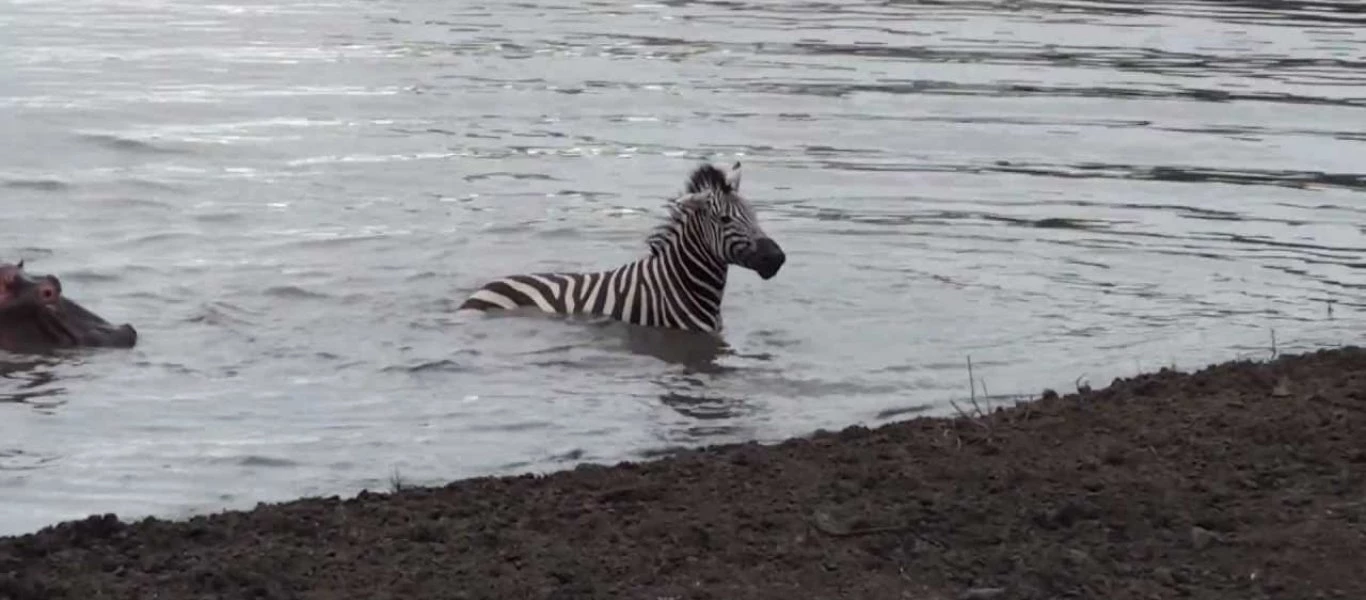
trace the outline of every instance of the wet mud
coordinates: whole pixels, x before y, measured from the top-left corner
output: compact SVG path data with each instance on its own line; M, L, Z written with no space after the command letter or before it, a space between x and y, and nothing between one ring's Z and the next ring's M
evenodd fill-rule
M1116 381L1106 388L1071 395L1044 394L1043 399L976 418L919 418L871 429L855 427L766 446L754 444L705 448L650 462L593 466L547 475L463 480L447 486L294 501L179 521L148 519L126 524L110 514L59 524L30 535L0 539L0 598L451 598L813 599L1090 598L1363 598L1366 590L1366 349L1346 348L1255 362L1231 362L1188 374L1166 371Z

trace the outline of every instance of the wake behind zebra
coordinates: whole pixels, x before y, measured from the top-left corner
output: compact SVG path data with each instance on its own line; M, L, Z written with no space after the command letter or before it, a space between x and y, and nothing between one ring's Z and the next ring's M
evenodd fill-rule
M648 256L609 270L593 272L534 273L511 275L487 282L467 298L457 310L489 310L534 307L551 314L600 316L637 325L692 331L717 332L722 328L721 307L730 264L755 271L765 281L775 276L785 262L784 250L762 230L750 203L739 194L740 162L735 163L729 175L709 163L697 167L689 176L685 193L668 204L669 217L647 237Z

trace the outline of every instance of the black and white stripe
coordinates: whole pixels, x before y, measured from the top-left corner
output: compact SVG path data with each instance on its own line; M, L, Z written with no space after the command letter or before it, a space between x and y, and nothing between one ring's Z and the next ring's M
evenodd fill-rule
M721 307L729 264L756 270L764 280L774 277L786 259L780 247L762 231L748 202L739 195L740 163L736 162L729 176L708 163L698 167L689 178L686 193L669 205L669 218L649 236L649 256L610 270L581 273L541 273L512 275L486 283L463 302L459 309L489 310L535 307L546 313L604 316L633 324L694 331L719 331L721 327Z

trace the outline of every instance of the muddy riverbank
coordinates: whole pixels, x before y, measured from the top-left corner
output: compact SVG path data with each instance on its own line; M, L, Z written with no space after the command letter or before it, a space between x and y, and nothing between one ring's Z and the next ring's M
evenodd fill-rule
M1187 374L1165 371L1123 380L1082 395L1054 395L977 419L921 418L873 429L857 427L769 446L749 445L706 448L647 463L589 466L549 475L465 480L442 487L302 500L174 522L152 519L127 524L110 515L56 525L30 535L0 539L0 598L772 598L1177 598L1345 598L1366 596L1360 561L1366 548L1366 350L1352 348L1285 357L1268 363L1235 362Z

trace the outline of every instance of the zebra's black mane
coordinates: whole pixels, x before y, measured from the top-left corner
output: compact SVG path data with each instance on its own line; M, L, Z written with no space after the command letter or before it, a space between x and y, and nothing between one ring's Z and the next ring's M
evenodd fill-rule
M721 170L710 164L703 164L695 169L688 179L687 193L697 193L706 190L713 190L717 192L729 194L734 192L727 180L725 175Z
M706 202L704 197L689 195L680 200L672 202L666 205L669 215L652 232L647 239L647 245L652 255L659 255L661 251L675 243L679 231L684 223L701 210Z
M703 164L695 169L689 178L684 198L671 202L666 205L669 214L663 222L657 226L647 239L647 245L652 255L658 255L665 248L674 243L678 232L686 221L703 208L708 200L706 196L697 196L701 192L713 191L724 194L730 194L734 191L721 170L710 164Z

